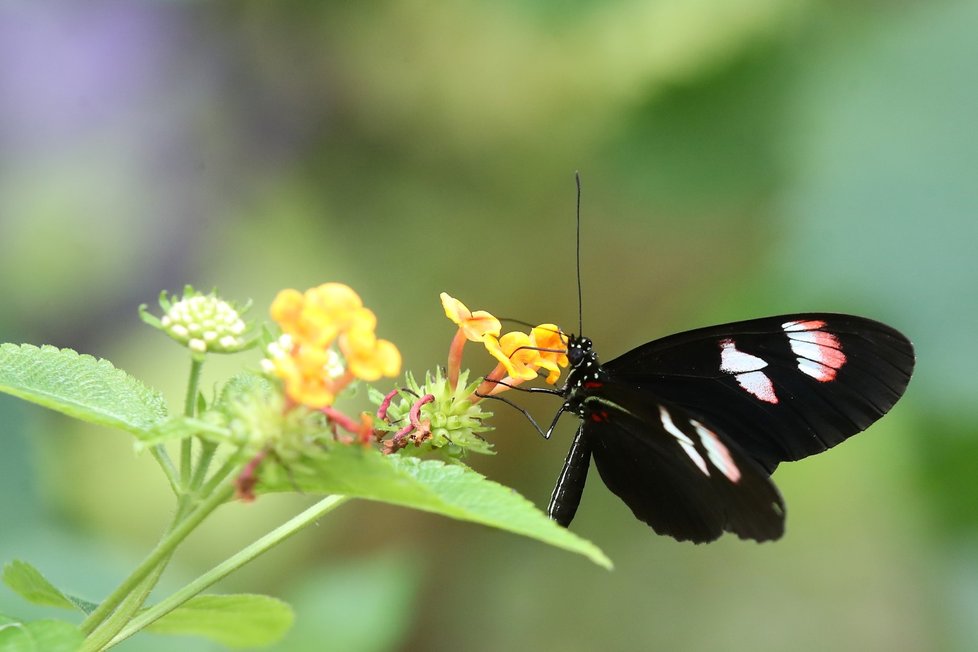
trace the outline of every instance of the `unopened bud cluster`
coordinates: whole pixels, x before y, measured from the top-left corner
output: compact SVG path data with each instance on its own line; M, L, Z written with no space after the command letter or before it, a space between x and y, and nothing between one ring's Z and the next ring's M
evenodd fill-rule
M212 293L204 295L187 286L182 298L168 297L164 292L160 298L160 306L165 312L159 320L148 313L144 305L141 309L142 319L163 331L199 356L209 352L224 353L234 353L250 347L253 341L247 337L248 326L235 306Z

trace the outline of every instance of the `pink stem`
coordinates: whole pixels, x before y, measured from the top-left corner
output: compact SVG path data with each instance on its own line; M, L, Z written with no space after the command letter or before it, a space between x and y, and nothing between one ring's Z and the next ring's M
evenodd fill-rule
M355 434L361 434L361 425L348 416L341 412L330 406L326 406L320 409L330 420L349 432Z
M255 500L254 487L257 482L257 471L258 467L267 455L267 451L263 450L248 462L239 475L235 482L236 490L236 497L246 502L251 502Z
M378 408L377 413L377 418L382 421L387 421L387 412L394 397L398 395L399 391L398 389L394 389L386 395L384 399Z
M456 388L460 372L463 348L467 339L462 329L459 328L454 337L450 346L448 357L448 378L450 386L453 390Z
M398 443L411 432L416 429L421 430L427 427L420 420L420 410L422 406L435 400L434 394L426 394L416 401L412 406L409 413L409 423L396 432L393 437L393 441Z
M434 395L429 393L423 396L417 401L414 404L410 409L409 416L411 422L415 428L420 428L423 426L420 422L420 410L422 406L428 403L434 402L435 398Z
M469 399L474 403L481 401L483 396L491 393L498 385L498 381L502 379L506 374L506 368L502 363L498 363L496 367L488 374Z

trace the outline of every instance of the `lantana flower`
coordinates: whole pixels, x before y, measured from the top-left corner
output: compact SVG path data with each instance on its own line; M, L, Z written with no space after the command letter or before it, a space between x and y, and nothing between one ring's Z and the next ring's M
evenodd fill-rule
M450 346L448 361L448 382L453 389L457 386L459 374L461 367L462 351L466 341L485 342L489 338L495 338L500 334L501 326L499 320L489 313L481 310L472 312L460 301L443 292L440 297L446 316L459 327Z
M161 318L152 315L145 305L140 306L140 316L144 322L164 332L173 339L190 349L195 359L202 360L206 353L235 353L250 348L255 342L255 338L249 335L250 327L241 316L251 304L239 309L233 304L218 297L215 292L204 294L187 285L184 289L182 297L168 295L165 291L160 294L159 303L164 312Z
M537 378L539 368L549 371L545 381L549 384L555 384L560 375L560 368L568 366L566 351L566 344L558 327L553 324L542 324L533 328L529 334L518 331L507 333L500 338L486 338L485 345L490 354L499 361L496 368L486 376L486 380L476 393L493 395L526 381Z
M537 377L539 368L548 371L546 383L555 384L560 374L560 367L567 367L566 344L559 328L553 324L542 324L532 329L529 334L516 331L499 336L501 329L499 320L486 311L470 312L464 304L446 293L441 293L441 301L447 317L459 326L450 348L448 366L450 384L455 385L461 365L461 350L466 340L482 342L491 355L498 360L498 364L475 393L473 400L484 394L495 394L508 388Z
M273 302L270 313L285 334L267 349L268 357L261 363L266 372L283 380L286 394L293 402L318 409L331 406L339 392L355 379L373 381L383 377L394 377L400 372L401 356L395 344L375 337L376 315L364 306L359 296L348 286L338 283L326 283L302 293L293 289L282 290Z

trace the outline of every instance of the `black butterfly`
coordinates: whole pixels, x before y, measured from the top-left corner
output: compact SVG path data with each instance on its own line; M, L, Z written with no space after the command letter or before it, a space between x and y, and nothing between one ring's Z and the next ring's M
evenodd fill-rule
M713 541L725 531L759 541L778 539L784 532L785 505L770 476L780 462L801 459L832 447L871 425L894 405L906 388L914 367L914 350L908 339L891 327L865 318L839 314L807 313L764 318L698 329L651 341L601 366L588 338L570 335L568 339L569 377L562 390L542 390L561 395L565 400L553 422L564 412L575 412L582 420L555 488L547 513L566 527L576 514L592 456L605 484L657 533L695 542Z

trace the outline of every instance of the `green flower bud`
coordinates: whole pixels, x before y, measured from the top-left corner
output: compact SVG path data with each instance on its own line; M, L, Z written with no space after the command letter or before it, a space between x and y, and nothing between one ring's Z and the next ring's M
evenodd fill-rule
M458 458L469 452L493 455L492 444L479 435L493 429L484 422L493 415L469 399L480 382L466 385L468 372L462 372L455 390L439 368L434 375L426 374L424 383L419 384L410 373L406 374L406 385L390 402L386 410L386 420L377 420L375 428L395 435L384 442L386 450L391 451L401 448L411 454L435 451L447 457ZM369 388L370 399L379 406L384 402L385 396L375 389ZM411 422L411 409L420 403L416 420L421 427L412 429L406 428Z
M143 321L162 331L191 350L196 358L201 359L207 352L230 353L242 351L254 345L257 339L249 336L250 326L240 317L250 306L239 309L232 304L219 298L214 292L204 295L187 285L182 297L168 296L165 291L161 293L159 303L164 312L161 319L149 313L145 305L140 306L140 315Z

